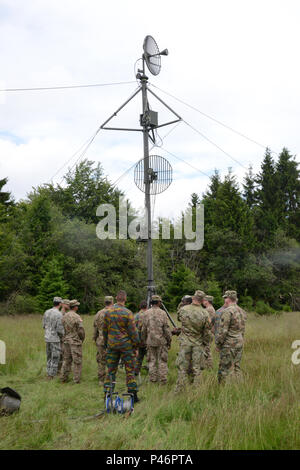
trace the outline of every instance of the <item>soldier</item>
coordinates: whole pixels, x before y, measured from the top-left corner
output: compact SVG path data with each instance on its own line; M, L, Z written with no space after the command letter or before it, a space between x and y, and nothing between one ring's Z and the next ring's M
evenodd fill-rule
M209 314L212 327L212 330L215 322L215 310L212 304L214 299L214 297L209 295L206 295L203 300L202 303L206 310ZM205 349L206 357L206 365L208 369L212 369L213 365L213 363L211 353L211 349L210 345L211 344L207 345ZM213 339L213 335L211 331L210 337L210 341L211 343Z
M63 315L70 310L70 300L68 299L63 299L61 303L61 309L60 311L62 314Z
M97 312L95 316L94 323L94 329L93 340L95 341L97 348L97 353L96 358L98 365L98 375L99 385L103 387L106 374L106 351L104 347L103 330L104 316L106 309L112 306L114 300L112 296L105 296L104 300L105 308Z
M70 308L70 300L68 299L63 299L61 303L61 307L60 311L62 315L63 316ZM60 343L61 348L60 361L59 359L58 370L58 375L61 371L63 359L63 344L62 339Z
M45 331L46 352L47 358L47 379L50 380L57 375L58 371L58 367L61 355L61 339L64 334L64 330L62 322L62 315L59 310L62 300L60 297L54 297L53 302L53 307L45 312L43 318L42 324Z
M181 333L179 337L180 345L180 349L177 358L176 363L178 370L178 376L175 391L176 394L183 389L188 381L188 375L191 367L192 367L194 378L194 384L200 383L201 372L205 367L205 347L209 344L211 325L209 315L202 306L201 303L205 296L204 292L197 290L192 298L192 304L182 307L179 312L179 319L182 324Z
M180 303L178 304L177 309L177 318L178 320L178 315L180 310L183 306L188 305L192 303L192 296L188 295L184 295L186 296L183 296Z
M126 292L121 290L116 297L116 303L110 308L105 311L104 319L103 332L104 346L106 350L106 356L107 374L104 386L105 393L109 390L111 378L114 387L120 357L125 365L126 377L126 381L128 392L133 394L134 402L138 402L137 389L137 385L134 373L135 365L135 358L137 354L137 350L139 343L139 338L134 319L133 313L125 307L127 297Z
M72 363L73 361L73 379L75 383L80 383L82 367L82 344L85 338L85 333L81 317L76 313L80 304L76 299L70 301L70 309L62 318L63 325L65 330L65 334L63 338L63 362L61 376L61 380L63 383L68 381L68 377L71 370Z
M143 300L140 304L140 309L138 313L136 313L135 318L136 326L139 334L140 342L138 350L138 355L136 359L135 374L137 377L139 374L142 366L143 360L147 352L147 350L146 346L141 340L141 333L143 322L145 317L145 313L147 310L147 301Z
M219 383L224 383L229 375L235 375L238 379L240 376L240 364L242 356L244 340L245 325L247 317L246 312L237 305L237 295L236 291L226 291L224 295L226 308L221 312L220 322L216 339L216 345L220 353L220 360L218 374L218 379Z
M146 344L147 350L147 358L149 369L149 376L150 382L158 382L163 385L167 383L168 365L167 366L168 356L168 349L170 349L171 345L172 336L168 321L168 318L165 311L160 308L162 300L159 295L152 295L151 307L145 314L141 331L141 339L142 343Z
M224 302L223 306L218 309L215 314L215 318L212 330L215 336L217 335L220 321L220 318L223 311L226 307L226 303Z

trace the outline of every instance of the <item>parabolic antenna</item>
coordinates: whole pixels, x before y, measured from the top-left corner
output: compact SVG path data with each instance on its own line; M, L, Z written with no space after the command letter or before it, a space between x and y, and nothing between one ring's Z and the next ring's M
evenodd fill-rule
M161 69L161 58L160 54L159 49L156 42L152 36L148 35L147 35L144 40L143 46L144 52L144 57L148 68L150 72L154 75L158 75Z
M172 174L173 172L172 167L168 161L164 158L156 155L152 155L147 158L148 162L148 172L149 194L154 195L159 194L165 191L170 185L172 181ZM145 171L145 159L141 159L135 166L134 176L134 180L136 185L141 191L146 192Z

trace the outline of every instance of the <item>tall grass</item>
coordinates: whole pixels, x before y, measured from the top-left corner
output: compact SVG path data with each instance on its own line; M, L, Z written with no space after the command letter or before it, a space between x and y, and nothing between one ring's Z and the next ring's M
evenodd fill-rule
M83 375L81 384L76 385L72 383L62 384L56 379L50 383L45 380L45 346L40 316L0 317L0 338L7 344L7 365L0 365L0 386L12 386L23 396L20 412L9 417L0 418L0 449L203 449L300 449L299 417L300 367L291 363L291 344L296 339L300 339L300 313L284 313L279 316L260 317L249 315L246 333L246 342L242 366L245 379L240 383L229 383L220 388L217 383L218 356L213 347L214 369L204 372L201 386L192 386L180 396L173 394L177 373L174 365L179 341L174 339L169 356L169 379L166 387L147 383L147 376L143 371L142 382L139 394L142 399L131 417L108 415L98 419L84 420L86 416L92 415L103 408L103 393L97 383L96 351L92 339L92 317L84 317L87 338L84 344ZM125 374L122 369L118 373L117 391L125 391Z

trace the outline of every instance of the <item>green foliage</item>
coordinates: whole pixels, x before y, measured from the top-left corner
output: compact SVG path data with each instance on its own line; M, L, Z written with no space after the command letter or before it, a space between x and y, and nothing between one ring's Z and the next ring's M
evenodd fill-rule
M39 293L37 297L38 303L41 310L43 311L49 308L51 308L53 299L55 296L59 296L63 298L67 296L68 288L67 284L63 279L63 274L62 263L58 258L54 258L46 264L43 269L44 276L39 287Z
M281 309L283 310L281 311L287 312L291 312L292 310L290 306L291 305L283 304L285 305L282 305Z
M247 311L253 311L253 298L250 296L240 296L239 301L239 305L244 309Z
M267 315L275 313L275 310L271 307L270 307L269 303L264 302L263 300L260 300L256 302L255 308L255 312L259 314L260 315Z
M213 304L215 309L219 308L224 304L224 300L222 296L222 290L219 284L216 280L212 279L213 280L204 280L203 284L201 283L206 294L209 295L213 296L214 298Z
M192 295L197 288L199 288L199 282L194 273L187 267L182 263L177 268L172 274L166 290L167 298L167 305L175 311L177 307L183 296L188 294Z

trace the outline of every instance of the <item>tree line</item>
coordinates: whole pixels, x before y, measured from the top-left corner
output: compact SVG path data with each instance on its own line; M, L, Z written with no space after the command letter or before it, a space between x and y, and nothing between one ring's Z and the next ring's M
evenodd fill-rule
M216 307L222 305L222 291L229 289L238 290L241 305L263 314L293 308L292 299L300 293L299 267L300 255L300 184L298 164L287 148L283 149L276 159L267 148L259 172L255 174L250 166L240 187L234 174L230 171L222 179L216 170L205 192L191 195L189 209L194 213L198 204L204 204L205 220L205 237L203 249L198 251L185 251L185 240L153 240L154 274L156 286L170 310L174 310L183 295L192 293L197 287L214 295ZM95 210L102 203L113 203L118 214L118 202L123 193L106 178L101 165L85 159L65 175L63 185L45 184L32 189L25 199L17 202L5 188L7 177L0 181L0 313L21 313L42 312L51 305L52 298L56 295L81 300L81 313L95 313L103 303L103 295L112 295L120 288L127 290L130 308L135 310L146 294L146 245L134 240L101 240L96 237L96 225L99 221ZM134 209L127 199L128 208Z

